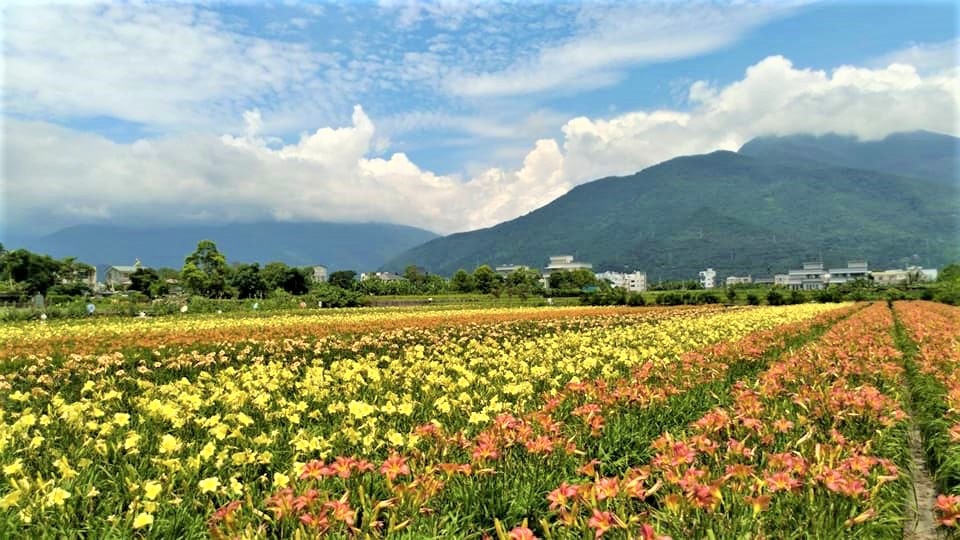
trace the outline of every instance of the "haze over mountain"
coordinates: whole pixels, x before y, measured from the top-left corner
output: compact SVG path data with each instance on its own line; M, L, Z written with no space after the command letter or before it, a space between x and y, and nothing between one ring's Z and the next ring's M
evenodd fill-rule
M920 264L933 268L960 257L960 201L956 179L957 138L931 133L904 133L876 142L859 142L838 136L766 138L748 142L740 153L723 151L672 159L629 176L606 178L581 185L545 206L519 218L485 229L438 238L401 254L384 266L395 270L415 263L443 275L481 264L523 264L541 268L550 255L571 254L601 270L635 269L648 272L648 279L693 278L698 270L713 266L722 275L738 274L769 275L795 267L805 260L822 260L829 266L840 266L848 259L866 258L873 268Z
M394 224L292 223L263 222L243 224L144 228L98 225L86 225L70 227L49 235L31 239L0 239L8 249L21 247L58 257L72 256L91 264L131 265L137 257L146 266L181 268L186 256L192 252L200 240L211 239L230 262L261 262L281 261L296 266L323 264L333 271L339 269L369 270L377 268L387 260L407 249L437 237L435 233L417 228Z
M892 174L911 176L956 185L960 180L960 139L926 130L906 133L894 133L880 140L860 142L856 137L830 134L821 136L799 135L780 137L760 137L752 140L740 147L739 154L784 162L801 163L816 162L850 168L874 170Z

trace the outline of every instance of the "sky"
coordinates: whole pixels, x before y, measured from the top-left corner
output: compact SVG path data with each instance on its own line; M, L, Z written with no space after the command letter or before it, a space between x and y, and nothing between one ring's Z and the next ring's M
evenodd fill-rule
M383 0L379 2L67 2L52 4L13 1L0 7L2 38L2 114L0 118L0 237L46 234L67 226L94 223L146 226L268 221L384 222L416 226L443 234L487 227L528 213L587 181L611 175L626 175L677 156L738 148L756 136L839 133L873 141L894 132L923 129L960 136L960 79L957 5L953 2L805 2L801 1L533 2Z

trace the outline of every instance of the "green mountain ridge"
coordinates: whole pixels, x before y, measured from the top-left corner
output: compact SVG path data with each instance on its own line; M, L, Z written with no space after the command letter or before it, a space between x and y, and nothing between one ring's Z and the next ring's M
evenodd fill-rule
M935 177L908 176L836 164L838 152L841 156L851 142L842 136L835 152L830 153L832 137L812 138L801 158L795 138L765 139L746 144L742 153L722 151L672 159L629 176L606 178L583 184L545 206L519 218L485 229L436 238L387 262L386 269L399 270L411 263L448 276L460 268L511 263L542 267L550 255L569 254L594 265L595 270L644 270L651 280L695 277L697 271L711 266L723 276L735 274L769 275L797 267L805 260L822 260L829 266L841 266L849 259L867 259L872 268L898 267L908 263L935 267L960 257L960 197L944 163L955 161L956 138L922 132L891 139L910 142L896 159L903 164L911 148L925 149L929 161L939 163ZM937 141L933 149L913 141ZM862 165L862 156L845 162ZM911 172L921 175L923 167L913 166Z
M24 248L58 257L72 256L93 265L130 265L138 257L146 266L180 268L188 254L192 253L200 240L209 239L214 241L230 262L261 262L280 261L294 266L325 265L331 270L348 269L363 271L377 268L404 250L437 237L436 233L409 226L373 223L276 222L166 227L135 227L112 225L83 225L71 227L37 238L4 238L6 249Z

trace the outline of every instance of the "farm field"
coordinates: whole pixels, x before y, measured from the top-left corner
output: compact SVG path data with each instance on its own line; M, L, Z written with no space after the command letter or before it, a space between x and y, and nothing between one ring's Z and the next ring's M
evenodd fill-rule
M0 537L140 537L163 538L306 537L479 538L902 538L911 527L911 431L918 431L939 497L929 505L931 524L954 528L960 515L960 309L927 302L742 307L643 308L373 309L264 316L210 315L128 320L105 319L0 325Z

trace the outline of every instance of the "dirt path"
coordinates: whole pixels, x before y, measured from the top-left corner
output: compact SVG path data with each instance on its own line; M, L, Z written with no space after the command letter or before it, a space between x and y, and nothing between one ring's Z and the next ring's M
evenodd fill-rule
M913 496L909 496L907 503L907 510L903 536L905 540L921 540L946 538L945 534L937 530L938 525L935 518L934 509L936 501L936 489L933 480L926 467L922 445L922 438L916 427L912 425L909 437L911 458L910 466L912 483L914 488Z

